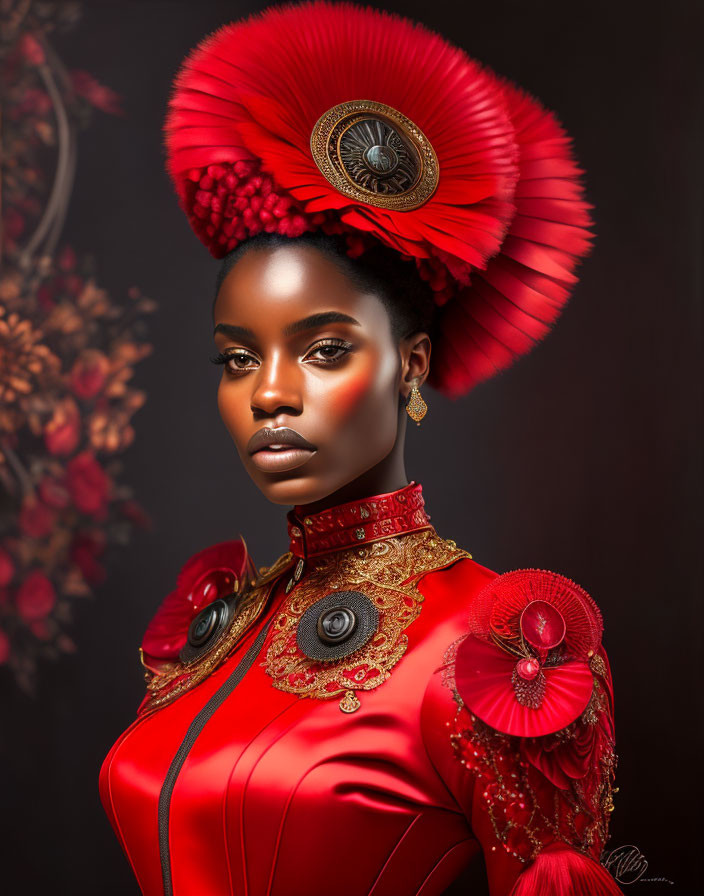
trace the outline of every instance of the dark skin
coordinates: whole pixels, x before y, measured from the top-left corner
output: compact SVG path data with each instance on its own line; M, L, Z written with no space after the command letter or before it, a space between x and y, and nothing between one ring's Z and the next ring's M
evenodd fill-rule
M313 513L341 503L396 490L408 484L404 461L404 446L407 417L404 406L414 382L420 388L428 375L431 346L428 334L421 331L394 341L387 309L377 294L362 291L317 247L293 244L289 246L252 249L240 257L221 285L213 308L214 340L218 351L227 356L218 390L218 409L247 472L266 497L275 504L302 505L304 513ZM279 461L272 449L250 454L249 442L253 435L264 428L290 427L316 449L302 452L296 467L285 471L262 469L264 456ZM303 319L332 312L352 320L313 320L303 329Z

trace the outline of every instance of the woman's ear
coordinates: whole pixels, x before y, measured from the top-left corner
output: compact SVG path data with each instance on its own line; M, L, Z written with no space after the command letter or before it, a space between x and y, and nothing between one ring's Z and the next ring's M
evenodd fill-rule
M431 351L431 343L429 335L425 332L420 331L403 338L401 342L402 365L401 376L401 394L407 399L413 386L421 387L428 376Z

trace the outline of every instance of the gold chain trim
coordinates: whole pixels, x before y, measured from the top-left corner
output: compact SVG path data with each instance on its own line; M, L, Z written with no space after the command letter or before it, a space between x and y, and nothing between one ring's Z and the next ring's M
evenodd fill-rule
M433 527L418 532L389 538L360 547L332 553L313 560L305 576L291 592L273 622L271 641L263 664L277 689L302 696L326 699L345 694L339 707L346 712L355 711L360 705L354 691L375 689L390 676L390 671L407 650L408 636L402 632L420 615L424 596L417 590L417 582L425 573L446 567L463 558L471 558L471 554L456 546L455 542L441 538ZM310 605L331 591L359 590L369 598L378 610L380 619L378 631L367 643L344 659L332 661L315 661L303 654L296 642L298 623Z
M157 709L194 687L202 681L221 664L259 616L266 604L274 582L291 564L294 556L289 551L278 559L271 567L260 567L260 574L252 585L242 593L239 605L229 628L222 635L209 652L191 664L184 664L178 661L163 666L158 673L151 675L147 673L147 690L150 698L141 709L141 714Z

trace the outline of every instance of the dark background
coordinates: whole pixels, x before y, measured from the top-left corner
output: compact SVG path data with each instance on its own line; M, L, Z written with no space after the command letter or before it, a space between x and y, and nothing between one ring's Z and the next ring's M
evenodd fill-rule
M422 482L435 527L497 572L527 566L550 568L574 578L594 596L605 615L605 642L614 673L619 764L610 848L634 843L650 862L645 877L665 877L675 884L641 881L625 889L637 896L691 892L701 840L701 495L700 156L697 127L700 87L694 52L703 28L699 2L552 2L385 2L441 32L498 72L513 78L555 110L574 138L596 219L596 246L554 334L515 366L454 403L426 388L429 413L421 427L409 427L407 474ZM81 606L74 630L79 652L43 669L36 701L20 695L7 674L0 676L3 719L0 733L2 888L6 893L133 894L138 890L98 800L99 763L132 718L144 687L136 653L143 629L188 556L211 543L244 534L257 564L269 564L287 548L284 508L268 504L247 478L217 412L210 306L217 264L192 234L164 173L160 131L170 82L186 52L209 31L266 3L121 1L87 3L80 26L54 43L67 66L86 69L125 97L126 118L97 116L80 138L78 176L65 235L78 251L96 255L100 282L118 297L134 283L161 304L150 323L154 354L137 368L137 385L148 391L148 404L136 415L137 442L124 454L127 478L156 524L115 554L98 599Z

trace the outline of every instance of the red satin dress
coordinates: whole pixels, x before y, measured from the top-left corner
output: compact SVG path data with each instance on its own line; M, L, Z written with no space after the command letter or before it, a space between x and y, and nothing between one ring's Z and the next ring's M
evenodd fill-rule
M190 558L146 633L141 649L149 688L135 720L112 747L100 772L100 796L144 896L401 896L441 894L471 862L484 858L491 896L613 894L622 892L598 859L606 839L614 762L611 688L607 657L589 626L588 606L539 584L546 571L526 570L520 588L509 583L509 610L499 587L504 580L436 533L425 511L421 485L413 483L398 491L352 502L304 518L298 506L287 514L291 549L271 567L255 572L241 542L223 542ZM519 659L507 649L518 600L527 649ZM483 637L489 607L502 638ZM521 726L555 729L557 733L523 736ZM581 644L591 645L589 661L578 658ZM562 635L561 647L544 647Z

